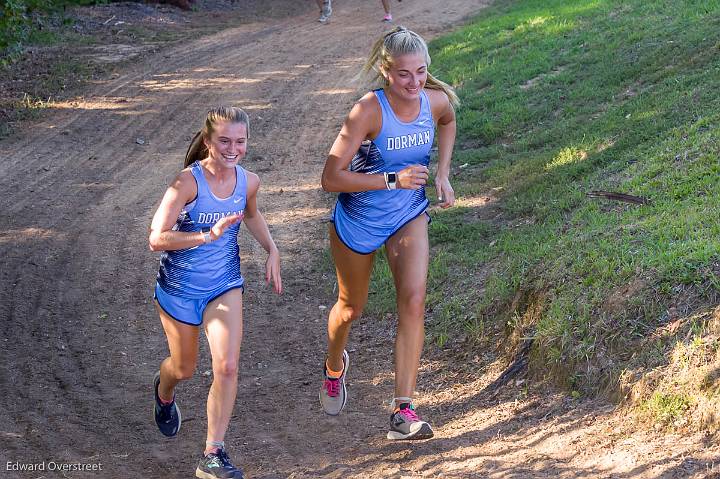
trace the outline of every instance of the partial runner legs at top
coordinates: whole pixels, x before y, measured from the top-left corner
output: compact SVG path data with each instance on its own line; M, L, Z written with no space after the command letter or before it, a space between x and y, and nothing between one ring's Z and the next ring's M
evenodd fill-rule
M320 11L320 15L318 19L319 23L326 23L329 19L332 13L332 0L316 0L316 2Z
M392 16L390 4L390 0L381 0L383 6L384 12L383 22L388 22L388 23L392 22L393 18Z

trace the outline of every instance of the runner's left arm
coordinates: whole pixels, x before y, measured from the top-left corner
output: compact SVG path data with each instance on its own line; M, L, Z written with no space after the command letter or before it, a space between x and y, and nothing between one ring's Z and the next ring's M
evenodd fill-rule
M453 206L455 201L455 193L449 181L450 167L451 160L456 134L456 119L454 109L447 96L444 92L434 91L433 94L438 112L436 116L437 120L438 146L438 166L435 181L435 185L440 207L445 208Z
M279 251L271 235L266 221L257 206L257 193L259 189L260 182L259 177L255 174L250 172L246 172L248 177L247 196L246 205L244 211L244 221L247 228L260 245L268 252L268 258L266 262L266 283L268 284L272 281L275 292L279 294L282 293L282 283L280 269L280 258Z

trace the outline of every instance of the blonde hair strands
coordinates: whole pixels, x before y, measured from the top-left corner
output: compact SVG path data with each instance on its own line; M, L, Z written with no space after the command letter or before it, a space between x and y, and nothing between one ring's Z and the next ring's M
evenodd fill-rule
M240 108L228 106L222 106L208 111L203 127L193 138L185 156L184 167L188 167L196 161L199 161L207 157L208 152L203 140L209 140L212 134L215 130L215 126L219 123L225 122L234 123L240 123L245 125L249 136L249 119L247 114Z
M386 71L391 67L393 58L407 54L418 54L424 57L428 68L431 62L426 42L416 33L402 26L398 26L385 34L374 43L368 59L363 68L364 73L375 72L372 79L386 85L387 81L382 70ZM428 71L427 75L426 88L444 91L454 108L459 105L459 99L453 88L446 83L436 78Z

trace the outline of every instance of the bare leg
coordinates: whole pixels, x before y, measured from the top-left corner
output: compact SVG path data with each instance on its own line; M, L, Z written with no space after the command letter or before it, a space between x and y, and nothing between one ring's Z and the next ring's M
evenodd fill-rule
M207 405L208 423L207 442L222 442L224 438L234 406L237 392L238 378L238 366L243 328L242 301L242 289L232 289L209 303L204 313L205 330L212 357L213 381L209 394ZM212 451L213 447L206 445L205 454Z
M175 386L182 380L188 379L192 376L196 366L198 354L198 347L199 327L178 322L169 316L156 302L156 307L168 341L170 356L163 360L160 367L160 381L158 392L161 399L168 401L173 399Z
M390 0L381 0L383 6L384 12L387 15L391 14Z
M338 300L330 311L328 323L328 366L335 371L340 371L343 367L342 357L348 338L352 321L359 318L367 301L370 276L372 269L374 254L362 255L354 252L345 246L337 236L333 224L329 226L331 251L335 263L338 285Z
M423 214L402 228L386 242L387 257L396 287L399 322L395 345L395 397L413 397L424 340L424 325L425 301L429 254L429 245L427 231L427 216Z

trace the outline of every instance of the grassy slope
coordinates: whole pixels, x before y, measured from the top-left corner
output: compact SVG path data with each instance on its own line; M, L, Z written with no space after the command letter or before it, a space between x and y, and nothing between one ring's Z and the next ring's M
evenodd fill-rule
M457 86L463 103L458 115L458 144L452 181L461 200L457 208L436 214L430 230L433 252L429 282L430 329L439 343L459 337L495 342L506 335L535 337L531 367L578 391L595 392L629 378L636 382L644 370L671 363L680 331L686 340L707 343L712 336L707 314L688 319L690 314L712 304L720 290L720 161L720 1L501 0L463 28L431 44L434 73ZM380 260L374 274L371 308L378 312L392 309L392 288L386 265ZM652 204L640 206L587 197L591 190L615 191L647 197ZM670 402L688 406L683 391L667 400L654 394L650 408ZM707 366L709 354L718 349L715 340L701 362ZM477 200L485 195L498 199L489 206Z

